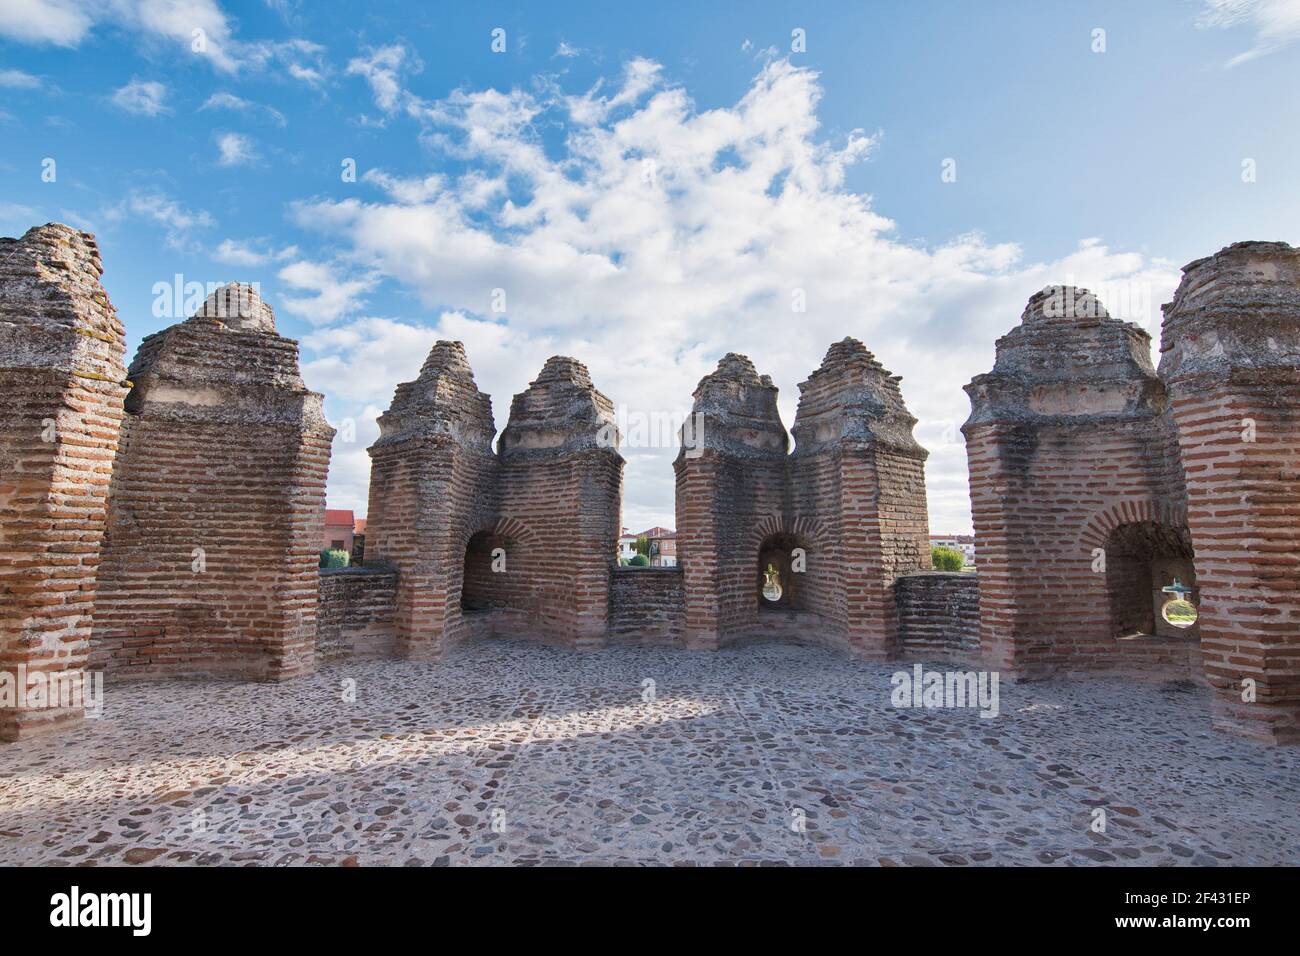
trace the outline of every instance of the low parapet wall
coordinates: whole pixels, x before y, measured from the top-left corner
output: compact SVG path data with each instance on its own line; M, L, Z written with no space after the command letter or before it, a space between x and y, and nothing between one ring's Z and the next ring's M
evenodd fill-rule
M608 643L656 643L680 645L684 638L685 612L682 569L678 567L617 568L612 573Z
M931 571L902 575L896 580L895 589L901 645L905 652L937 652L977 654L980 648L979 581L976 573Z
M358 567L342 569L323 569L320 573L320 595L317 615L316 660L318 666L349 659L396 657L396 611L397 573L388 569Z

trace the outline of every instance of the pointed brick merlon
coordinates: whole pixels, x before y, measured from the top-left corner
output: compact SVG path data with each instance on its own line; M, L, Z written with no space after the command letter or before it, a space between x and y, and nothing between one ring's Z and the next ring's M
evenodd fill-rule
M594 449L606 449L616 454L619 439L613 403L594 386L586 366L572 357L554 356L547 360L539 375L525 390L514 397L508 422L498 443L498 452L505 458L523 455L544 456Z
M390 409L379 417L380 437L375 445L387 444L421 437L440 436L479 451L490 452L495 429L490 396L478 390L462 342L440 340L435 344L415 380L398 385Z
M829 348L820 367L800 387L800 401L792 431L796 442L794 455L800 456L843 445L879 445L909 456L923 459L928 455L911 434L916 420L906 408L899 386L900 378L889 373L859 340L847 337Z
M271 307L262 300L258 291L254 286L242 283L232 283L223 286L213 292L196 313L194 318L209 318L219 320L231 328L240 330L276 333L274 313Z
M1173 301L1163 307L1160 372L1168 380L1198 375L1219 376L1235 370L1300 367L1300 250L1282 242L1249 241L1232 244L1212 256L1196 260L1183 268L1183 277Z
M103 266L93 237L58 223L30 229L21 239L0 238L0 680L12 688L19 679L18 668L59 674L68 689L79 694L86 660L104 525L109 473L117 454L125 391L123 328L99 281ZM0 741L10 741L71 726L84 717L80 702L29 699L26 705L0 699Z
M126 404L130 412L184 420L254 424L298 424L306 430L328 429L323 416L323 396L307 389L299 373L298 342L276 333L273 312L251 285L231 283L216 290L192 317L144 338L128 372L133 387Z
M123 327L100 282L103 268L95 237L62 224L52 223L30 229L21 239L0 238L0 368L55 369L117 384L125 380Z
M1150 359L1150 336L1138 326L1112 317L1090 291L1072 286L1051 286L1029 298L1019 325L996 342L996 359L992 372L976 376L965 388L972 401L972 413L965 426L994 423L1068 424L1088 420L1144 418L1161 413L1164 392Z
M777 404L777 390L768 374L760 376L750 358L736 353L728 353L719 362L715 371L705 376L696 388L691 419L683 427L682 444L683 454L688 447L700 452L709 450L744 458L784 458L789 447L789 437L780 419Z

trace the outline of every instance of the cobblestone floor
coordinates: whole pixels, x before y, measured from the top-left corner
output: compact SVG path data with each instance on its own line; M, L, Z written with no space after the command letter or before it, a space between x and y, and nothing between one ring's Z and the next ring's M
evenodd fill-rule
M889 703L891 665L853 663L818 649L769 645L711 654L639 647L581 654L532 644L488 642L459 649L441 663L371 662L329 668L311 678L279 685L203 682L108 685L106 715L81 732L0 746L0 864L303 864L846 864L869 865L1300 863L1300 753L1211 733L1206 695L1195 687L1106 680L1001 686L1000 717L982 720L974 710L895 710ZM1089 830L1097 806L1108 813L1105 834ZM356 681L356 703L343 702L340 687L347 677ZM645 680L653 680L656 700L644 701Z

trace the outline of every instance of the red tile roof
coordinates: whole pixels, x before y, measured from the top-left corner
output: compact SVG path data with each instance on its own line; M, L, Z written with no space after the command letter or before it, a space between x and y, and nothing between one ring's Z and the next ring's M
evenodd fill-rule
M365 534L367 519L363 518L358 519L355 519L354 528L354 533L359 534Z
M351 529L355 523L354 512L349 509L327 509L325 513L326 517L325 522L327 526L347 526Z
M676 537L675 530L656 526L639 533L638 537L642 536L654 539L672 539Z

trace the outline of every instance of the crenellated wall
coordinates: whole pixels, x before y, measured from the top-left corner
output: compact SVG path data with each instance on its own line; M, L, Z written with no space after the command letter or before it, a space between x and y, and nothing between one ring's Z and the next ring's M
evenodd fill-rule
M86 668L121 676L288 678L347 659L392 656L430 660L469 637L505 635L586 648L631 641L707 649L760 639L821 643L861 658L942 657L1024 678L1118 672L1144 678L1203 680L1213 687L1216 726L1271 742L1300 743L1300 253L1284 243L1239 243L1187 266L1174 301L1165 307L1159 373L1143 329L1110 317L1087 290L1052 286L1030 299L1018 326L998 341L994 368L967 385L973 411L965 424L979 575L930 572L924 462L897 380L854 338L835 343L805 382L789 435L779 419L773 382L733 352L699 383L676 463L678 568L632 570L615 567L623 483L614 408L576 359L554 356L514 402L496 448L490 398L478 389L461 343L438 341L415 380L398 386L374 444L364 568L321 572L317 566L332 429L299 375L297 343L277 334L273 312L249 285L222 286L192 317L145 339L128 373L122 366L124 331L99 281L103 269L93 237L54 223L0 244L0 740L73 725L83 717L82 697L15 704L16 682L83 695ZM1159 613L1171 582L1187 584L1201 619L1190 629L1173 628Z
M855 656L886 659L897 654L897 623L893 587L897 575L930 566L924 479L925 452L912 438L913 419L903 404L897 382L856 339L847 338L829 348L821 366L800 386L801 398L793 429L797 447L788 455L789 440L776 409L776 387L743 356L728 354L696 390L693 414L676 461L678 558L685 576L687 645L710 649L775 631L837 648ZM762 593L769 569L779 581L781 596L771 601Z
M441 341L435 345L417 381L399 386L391 409L380 418L381 436L373 447L366 562L399 570L398 647L403 656L435 658L447 647L473 636L508 635L587 647L603 644L608 633L609 583L620 526L622 459L618 452L612 402L596 390L584 365L568 357L551 357L528 389L516 396L495 453L490 446L495 429L488 396L478 391L461 343Z
M1164 386L1151 363L1149 335L1137 326L1112 318L1087 290L1052 286L1030 298L1019 326L997 341L995 368L967 385L973 410L965 425L980 594L981 643L987 662L1009 676L1036 677L1110 669L1155 676L1189 676L1196 636L1155 626L1153 581L1141 587L1129 586L1161 560L1180 565L1187 585L1193 585L1182 473Z
M1300 428L1300 251L1284 243L1245 242L1188 265L1173 302L1164 306L1159 372L1151 365L1149 336L1137 327L1111 319L1086 291L1054 286L1031 298L1020 327L999 341L994 370L971 381L972 415L966 427L980 584L981 645L988 663L1021 676L1114 669L1146 676L1191 678L1213 686L1215 725L1274 743L1300 741ZM1160 609L1175 582L1188 586L1200 620L1180 631L1162 618Z

